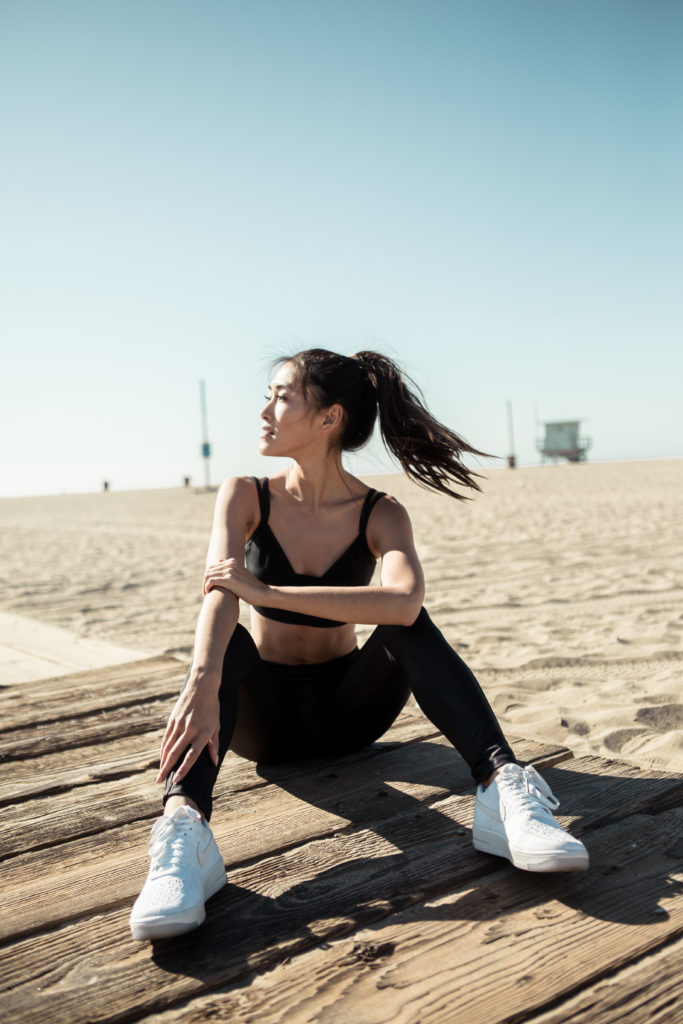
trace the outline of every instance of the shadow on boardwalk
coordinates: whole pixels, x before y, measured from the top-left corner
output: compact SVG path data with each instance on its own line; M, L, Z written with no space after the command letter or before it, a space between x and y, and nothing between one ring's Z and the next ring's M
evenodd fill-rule
M670 817L671 830L662 830L658 814L681 801L682 787L668 778L651 778L623 765L610 775L608 762L599 762L600 771L592 771L593 758L546 767L542 773L561 802L561 813L571 820L571 830L585 840L591 855L591 869L587 874L547 875L520 872L499 859L477 853L471 846L472 785L457 754L432 742L410 744L409 771L400 772L400 761L387 774L369 761L374 787L338 799L320 790L320 785L288 767L257 766L260 777L294 795L299 801L334 810L353 822L347 837L355 836L342 862L326 867L322 850L318 873L302 878L305 867L295 853L282 864L286 874L278 880L276 896L265 895L232 883L211 902L207 922L195 936L155 944L154 957L157 966L211 983L216 974L216 961L239 959L248 965L265 947L293 941L302 947L320 940L320 919L337 920L327 939L356 930L392 915L416 921L493 923L487 941L493 942L509 934L506 918L523 908L552 919L548 904L557 902L591 920L654 928L667 914L659 901L683 894L683 885L662 871L662 866L680 864L683 847L683 815L674 811ZM427 805L406 789L438 784L454 794ZM326 777L344 789L344 763L329 764ZM372 845L372 835L384 842L368 856L359 856L362 846L358 828ZM377 813L383 802L391 812L385 817ZM317 772L325 772L325 762L313 762ZM446 904L437 899L447 893Z
M154 944L132 942L127 918L146 871L144 843L159 807L160 790L151 783L161 726L185 668L172 658L158 658L10 688L0 694L0 791L4 913L0 923L2 1024L201 1024L209 1020L301 1024L411 1024L594 1023L596 1005L608 1007L600 1024L647 1020L672 1023L672 1007L681 1005L680 959L683 945L683 781L676 776L591 757L576 759L564 748L523 739L514 742L518 758L536 764L560 800L561 821L585 840L592 867L584 874L547 876L524 873L472 849L473 784L461 759L414 708L407 708L381 743L338 760L256 767L229 754L217 787L213 828L228 868L229 884L209 904L206 924L188 936Z

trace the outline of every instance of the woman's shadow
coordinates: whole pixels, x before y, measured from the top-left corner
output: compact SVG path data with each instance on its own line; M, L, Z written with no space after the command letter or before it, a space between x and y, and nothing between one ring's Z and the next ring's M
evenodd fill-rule
M230 884L208 904L206 925L192 935L154 944L154 959L161 968L216 983L240 977L248 965L279 958L410 908L410 920L428 919L500 922L508 913L557 901L585 915L608 922L647 926L663 921L660 900L681 891L668 875L683 859L683 779L638 777L637 770L618 765L614 775L598 774L571 760L541 772L561 802L560 813L572 818L571 831L585 842L592 860L589 872L547 875L517 871L504 860L475 852L470 841L474 788L465 763L449 745L429 740L405 744L375 743L363 755L284 765L257 765L258 776L301 800L348 821L347 827L255 863L245 884ZM451 897L432 907L426 902L446 893Z

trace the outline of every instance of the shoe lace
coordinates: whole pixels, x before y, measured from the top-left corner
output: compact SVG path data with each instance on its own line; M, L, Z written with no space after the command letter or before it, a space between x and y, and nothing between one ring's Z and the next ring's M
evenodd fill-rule
M559 808L560 802L554 795L549 786L536 770L530 764L521 769L521 773L501 773L506 793L512 797L520 810L534 816L539 816L539 810L543 817L552 816L552 812Z
M148 844L153 867L160 872L177 868L187 859L189 852L189 845L188 841L191 835L193 822L181 817L173 817L164 816L157 821L153 827Z

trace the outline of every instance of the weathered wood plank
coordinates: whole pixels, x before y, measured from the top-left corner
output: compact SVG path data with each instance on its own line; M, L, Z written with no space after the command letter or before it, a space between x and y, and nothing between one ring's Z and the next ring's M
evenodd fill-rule
M683 1024L683 976L681 972L683 961L683 940L679 940L654 953L643 958L582 991L579 995L566 1000L561 1007L523 1018L526 1024Z
M110 741L121 737L135 735L165 726L176 690L176 681L171 680L171 692L161 698L104 707L97 706L93 711L71 719L65 717L58 721L39 721L10 730L0 736L0 761L5 762L34 758L57 752ZM418 708L409 708L401 715L399 720L406 718L413 720L424 717Z
M324 759L288 763L273 769L277 774L274 784L265 779L259 766L232 753L228 754L219 777L215 794L217 803L236 800L243 806L243 794L252 789L263 789L271 785L301 785L321 774L332 781L335 768L341 766L349 779L352 766L358 763L368 764L376 757L383 757L391 751L413 743L429 741L435 734L432 726L419 714L402 714L386 735L386 740L348 755L334 762ZM47 846L36 853L25 850L3 861L3 878L8 885L47 869L58 872L87 855L87 849L95 843L99 849L111 843L111 851L119 849L119 841L116 837L117 824L102 830L96 838L78 839L73 832L77 826L72 824L72 831L63 837L63 843ZM530 751L537 757L550 757L554 762L571 755L566 749L533 744ZM101 748L85 748L94 759ZM154 788L160 803L154 810L155 816L160 808L161 790ZM18 763L21 767L39 763L30 761ZM149 829L149 819L143 819L143 830ZM17 817L17 828L23 828L22 818ZM68 751L64 756L74 753L79 756L81 751ZM44 806L49 810L52 802L46 802Z
M182 686L187 669L185 664L170 656L161 656L125 664L81 672L35 683L10 686L0 691L0 733L40 722L51 722L74 718L86 713L177 693Z
M683 810L614 824L592 834L593 872L577 876L534 876L503 867L471 886L462 867L485 868L490 859L475 856L441 806L419 820L400 814L391 838L366 829L353 835L339 834L236 871L232 885L213 900L204 931L153 946L132 943L127 934L127 910L114 911L13 945L4 951L0 981L6 1024L30 1019L35 1024L117 1021L164 1009L209 987L232 984L255 972L269 971L254 984L214 998L213 1019L309 1021L312 1002L319 1020L355 1023L408 1020L411 1006L420 1005L420 1022L465 1019L476 1023L511 1019L515 1011L539 1007L683 932L683 889L668 878L674 864L663 852L683 839ZM435 876L444 896L431 901ZM451 834L438 839L439 824ZM204 1003L197 1021L209 1016Z
M158 814L163 790L154 784L151 771L145 778L135 775L108 783L94 783L75 790L18 802L6 808L0 821L0 857L7 857L13 853L55 844L78 836ZM384 757L391 751L399 749L400 738L413 743L434 733L433 727L421 715L406 717L392 730L393 742L375 745L370 752L360 751L346 760L347 788L360 785L375 757ZM246 798L242 792L269 784L253 763L230 756L219 779L217 790L217 801L239 791L242 805ZM299 764L287 765L271 769L274 778L285 786L288 779L301 779L301 784L318 779L318 783L329 790L332 784L334 764L327 761L316 761L307 766ZM96 765L103 749L103 745L94 745L78 749L79 760L84 750L88 752ZM451 752L442 754L450 764L460 760ZM24 768L30 771L33 761L21 762ZM439 747L448 752L448 747L441 740ZM118 744L106 744L108 751ZM348 774L355 763L355 772Z
M680 842L683 835L683 810L661 822L651 819L608 826L594 835L595 859L592 873L576 876L536 876L512 871L499 872L439 898L421 902L378 923L284 960L266 973L254 959L252 975L226 991L194 999L183 1007L159 1006L162 1012L134 1018L147 1024L194 1024L211 1020L228 1020L233 1024L264 1020L272 1024L310 1024L311 1019L329 1024L452 1024L453 1020L477 1024L530 1021L536 1024L603 1023L592 1005L584 1017L532 1016L535 1010L569 996L592 981L639 958L683 932L683 869L669 877L674 861L650 844ZM671 1008L672 996L681 991L680 972L661 984L661 1006ZM631 1024L633 1019L621 1009L604 1020ZM638 999L637 986L621 997ZM658 1018L668 1024L676 1018L662 1013ZM623 851L637 849L627 860Z
M74 719L65 719L55 722L37 722L33 725L20 727L3 734L0 740L0 757L4 762L35 758L42 755L112 740L119 737L129 736L151 731L165 724L170 710L169 697L103 709Z
M334 763L324 762L321 768L313 768L296 783L298 776L280 768L269 769L268 776L275 782L270 799L277 803L277 836L292 836L292 841L301 841L331 827L340 827L340 822L367 820L369 813L384 817L392 813L388 790L381 788L384 777L400 781L404 775L408 785L425 787L425 797L435 798L457 788L470 790L472 786L468 770L445 738L439 735L418 748L415 743L378 753L372 757L358 757L347 766L343 774L333 771ZM157 817L163 790L154 784L151 773L87 785L72 791L24 801L4 808L0 821L0 860L22 851L35 850L136 820ZM267 812L261 795L248 791L239 793L240 813L253 829L253 818ZM423 719L414 726L424 732L432 727ZM302 799L307 810L305 814L298 813ZM288 797L282 787L295 787ZM562 757L562 748L549 748ZM216 797L219 801L223 791L218 788ZM532 755L540 752L532 745Z
M377 831L394 827L383 823L397 814L418 812L447 792L442 785L426 785L424 780L380 790L363 766L348 764L349 776L342 786L329 776L329 767L318 771L318 777L299 781L291 793L274 786L261 790L253 801L247 791L239 793L239 805L227 817L214 822L214 831L229 871L243 863L293 847L314 838L324 838L355 823L370 821ZM136 821L89 837L13 858L2 865L5 885L4 912L0 917L0 940L28 934L57 923L132 902L143 883L147 868L145 845L149 833L150 821ZM470 825L472 800L469 791L457 807L451 804L448 814ZM345 815L329 811L329 786L338 785L333 801L341 800ZM318 801L317 805L302 802L301 793L307 792ZM429 769L441 772L438 762ZM527 753L531 756L534 748L528 745ZM420 750L420 760L425 760L424 750ZM304 780L308 790L299 788ZM387 750L381 760L386 765Z
M109 781L40 799L34 799L5 807L0 818L0 860L24 851L39 850L73 837L99 833L105 829L144 818L152 818L158 814L160 795L152 780L151 774L133 776L127 779Z
M78 747L25 760L0 763L0 806L83 786L98 782L152 770L153 766L158 763L158 755L163 729L156 729L150 732L121 737L114 741L93 746Z
M236 864L346 827L351 820L369 822L376 830L389 828L382 820L420 807L428 794L439 796L444 790L439 785L428 791L419 781L417 799L409 791L400 793L396 786L378 788L375 775L352 764L343 785L320 769L317 779L290 779L288 792L276 788L260 790L256 804L240 792L239 805L226 819L220 816L213 825L228 867ZM92 836L90 843L67 843L61 857L58 848L49 848L31 857L25 854L5 864L4 876L8 889L2 923L4 935L43 924L50 919L60 920L64 914L120 903L123 897L133 896L145 873L143 845L150 823L146 823L131 836L117 836L114 831ZM635 807L634 784L643 789L638 771L624 765L621 777L599 778L593 758L579 766L585 774L570 770L557 772L552 784L570 812L584 811L573 831L587 830L593 822ZM641 790L638 799L646 804L650 799L662 803L666 793L680 784L678 778L648 779L649 790ZM470 787L465 787L467 795L457 820L469 826L471 813ZM381 779L394 775L391 762L383 758L385 770L380 772ZM74 897L55 901L54 896L64 888L66 898L71 887ZM332 806L346 815L330 812L330 786L334 786ZM301 800L305 794L317 801L317 807ZM544 769L546 776L552 778L551 769ZM351 792L351 804L344 802ZM100 859L93 867L93 856ZM574 770L578 762L569 762ZM432 766L439 771L439 762Z
M150 732L119 736L107 742L100 740L93 744L74 747L21 760L0 763L0 805L18 802L22 800L123 775L127 772L146 771L158 765L158 754L163 726ZM405 710L387 734L387 742L397 743L414 741L435 733L434 727L426 725L424 717L419 709ZM263 780L257 775L251 762L236 758L230 769L231 777L240 788L263 784Z

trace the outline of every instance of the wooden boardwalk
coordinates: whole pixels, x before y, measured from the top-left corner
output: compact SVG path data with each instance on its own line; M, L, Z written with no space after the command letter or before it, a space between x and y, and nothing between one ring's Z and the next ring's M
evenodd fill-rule
M206 923L194 934L154 944L132 942L128 926L129 909L146 875L146 840L159 806L160 789L152 783L161 727L185 674L183 664L167 656L0 690L0 852L2 859L0 1018L4 1023L65 1024L143 1020L157 1024L192 1024L209 1021L344 1024L493 1024L497 1022L683 1022L683 781L679 777L591 757L576 759L564 748L517 740L517 755L538 765L562 803L562 821L587 842L592 868L586 875L528 875L471 848L472 788L464 763L416 709L407 709L382 743L340 760L265 769L229 755L218 783L213 828L228 869L229 885L209 903Z

